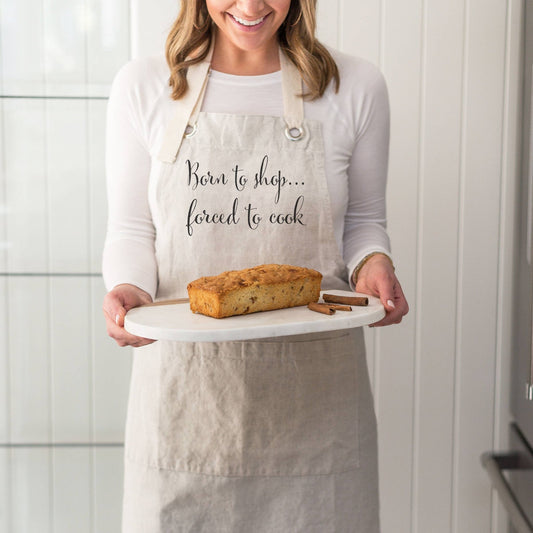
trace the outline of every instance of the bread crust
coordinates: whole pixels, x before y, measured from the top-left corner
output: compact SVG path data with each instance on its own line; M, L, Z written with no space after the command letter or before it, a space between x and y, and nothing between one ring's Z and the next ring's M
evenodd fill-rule
M227 271L215 276L202 277L189 283L187 287L191 310L195 313L199 313L216 318L247 314L263 311L306 305L319 300L322 274L316 270L291 265L277 264L267 264L241 270Z

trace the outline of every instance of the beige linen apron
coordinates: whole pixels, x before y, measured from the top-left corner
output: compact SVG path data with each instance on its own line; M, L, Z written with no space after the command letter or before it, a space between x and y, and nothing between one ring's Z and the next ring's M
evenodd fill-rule
M201 533L375 533L379 530L378 517L376 426L361 329L241 342L185 343L160 341L135 351L126 429L123 533L190 532ZM176 116L172 118L151 178L150 202L156 231L156 252L159 270L158 299L185 296L187 282L201 276L268 263L286 263L315 268L324 274L323 288L348 288L343 261L335 241L324 166L324 157L320 123L304 120L300 75L292 64L281 53L284 117L252 116L199 113L209 73L209 59L188 70L189 90L185 98L176 103Z

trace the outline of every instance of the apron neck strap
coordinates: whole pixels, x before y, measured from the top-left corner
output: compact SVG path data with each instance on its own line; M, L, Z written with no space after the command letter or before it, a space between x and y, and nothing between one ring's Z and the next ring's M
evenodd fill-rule
M176 159L184 137L190 137L196 133L198 116L201 109L210 72L210 67L214 46L214 38L209 52L203 61L189 67L187 74L188 89L184 96L176 103L175 112L166 129L158 158L163 162L174 163ZM285 135L291 140L295 141L301 139L303 135L304 105L302 96L303 90L301 77L296 67L279 48L282 79L284 118L286 124Z
M303 85L300 74L297 68L289 59L285 54L280 47L279 52L282 77L282 83L284 118L286 125L285 133L290 140L297 140L301 138L303 134L304 106L303 95Z
M199 63L192 65L188 68L187 75L188 88L186 93L179 101L175 102L175 111L169 122L165 132L159 154L159 159L164 162L173 163L176 159L179 150L184 136L192 133L187 133L189 119L198 105L198 103L203 97L209 74L214 45L214 38L210 48L205 59Z

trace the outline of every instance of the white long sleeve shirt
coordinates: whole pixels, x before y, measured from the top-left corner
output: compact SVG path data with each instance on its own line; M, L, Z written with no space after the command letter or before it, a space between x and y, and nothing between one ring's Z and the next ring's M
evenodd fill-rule
M321 122L324 139L326 176L333 218L335 238L344 258L348 277L364 257L373 252L382 252L390 256L390 245L386 230L385 192L388 161L389 131L389 106L386 86L380 71L368 62L331 50L339 68L341 81L339 92L335 93L332 82L321 99L304 102L305 117ZM154 251L155 234L148 198L148 190L151 162L155 159L171 113L172 102L168 85L169 71L163 56L132 61L121 69L113 82L108 107L106 149L106 165L108 189L108 228L103 257L103 276L108 290L121 283L136 285L154 297L157 289L157 267ZM281 72L257 76L237 76L211 71L202 112L283 116Z

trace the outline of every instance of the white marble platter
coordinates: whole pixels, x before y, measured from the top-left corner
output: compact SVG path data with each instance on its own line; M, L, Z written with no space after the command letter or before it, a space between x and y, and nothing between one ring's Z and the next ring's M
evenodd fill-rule
M352 306L352 312L338 311L333 315L327 315L309 310L306 306L262 312L218 319L191 312L188 302L169 305L150 306L134 308L128 312L125 318L125 329L135 335L156 340L210 342L244 340L347 329L372 324L384 317L385 311L379 299L369 296L369 305L364 307ZM322 291L331 294L351 296L367 296L346 291L336 290Z

